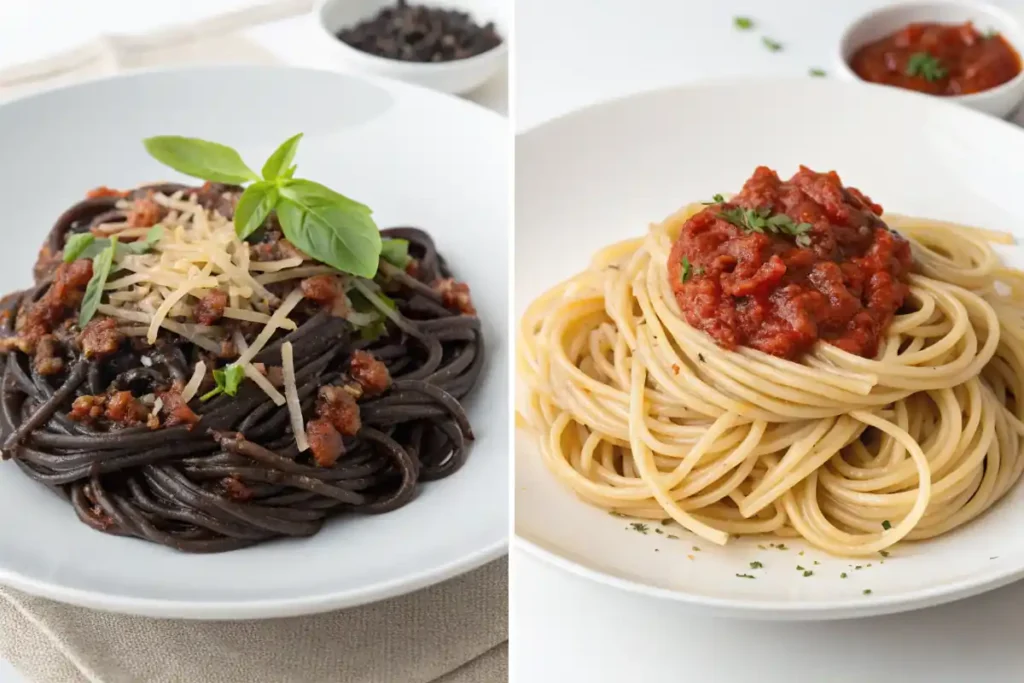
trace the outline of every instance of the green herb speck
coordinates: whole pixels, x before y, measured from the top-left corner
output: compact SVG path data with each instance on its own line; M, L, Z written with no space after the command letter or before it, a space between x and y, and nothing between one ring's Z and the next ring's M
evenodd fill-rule
M814 572L811 570L807 570L803 572L803 577L807 577L812 576Z
M747 17L739 16L735 16L733 22L735 27L740 30L751 30L754 26L754 22L751 18Z
M645 535L647 534L649 529L648 525L643 523L638 522L634 522L629 525L633 530Z
M750 568L753 569L758 569L763 568L763 564L759 561L754 561L750 562Z
M846 579L848 575L847 574L846 572L842 572L840 575L841 580L842 579Z
M885 530L890 530L892 525L891 524L889 520L884 520L882 523L882 528Z
M755 579L756 577L752 575L748 574L738 574L737 572L736 577L740 578Z
M762 37L762 44L770 51L775 52L779 51L784 47L781 43L770 38L766 36Z
M825 77L827 74L825 70L818 68L811 68L809 71L809 75L812 77Z

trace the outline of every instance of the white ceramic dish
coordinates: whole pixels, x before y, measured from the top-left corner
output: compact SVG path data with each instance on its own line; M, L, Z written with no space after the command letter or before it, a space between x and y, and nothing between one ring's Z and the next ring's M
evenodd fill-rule
M682 205L721 192L735 192L758 164L770 165L787 178L801 163L818 170L837 169L844 182L860 188L892 212L934 217L1008 231L1024 238L1024 209L1018 200L1020 178L1024 177L1024 133L1012 125L936 99L887 87L811 79L796 81L744 81L686 87L632 96L569 114L519 135L516 147L516 239L515 308L518 319L527 304L550 286L585 267L592 253L604 245L637 236ZM894 612L941 603L985 591L1024 576L1024 485L1020 485L988 513L959 531L931 542L898 546L888 558L854 562L830 556L787 539L787 551L766 547L770 541L743 540L720 548L681 531L679 540L627 530L628 522L581 502L548 473L528 435L517 432L515 471L515 542L527 551L587 578L654 597L684 602L701 614L768 619L828 619ZM1024 268L1024 248L999 248L1007 261ZM751 571L750 562L763 562L756 581L735 577ZM749 107L750 102L778 102L774 107ZM797 565L815 573L805 578Z
M842 34L835 60L836 70L841 76L851 80L860 80L850 67L849 60L861 46L892 34L913 22L931 22L955 24L970 21L982 32L990 30L998 31L1019 53L1024 47L1024 30L1020 21L1008 12L988 4L977 2L942 0L897 3L871 11L854 21ZM943 98L998 117L1007 117L1024 99L1024 71L1013 79L999 86L979 93Z
M371 18L384 7L395 5L394 0L320 0L315 11L319 27L324 30L321 39L329 40L333 46L333 53L344 66L375 75L402 80L452 94L466 93L484 84L505 64L508 47L508 29L512 3L505 0L446 0L439 6L468 12L478 24L493 22L504 41L495 48L470 58L440 63L415 63L383 58L353 48L339 40L336 35L341 29Z
M248 159L265 159L280 141L301 130L306 134L295 160L303 174L373 206L378 225L419 225L430 231L457 275L469 283L484 325L489 358L480 386L466 403L478 437L465 468L449 478L423 486L416 500L391 514L334 518L317 536L215 555L187 555L142 541L99 534L79 522L68 504L26 477L10 462L0 466L0 583L57 600L107 610L155 616L216 619L276 617L321 611L383 599L446 579L503 555L507 545L508 435L507 394L507 152L505 119L473 105L395 82L377 82L328 72L274 67L221 67L133 74L69 87L0 105L0 144L8 161L0 172L0 193L7 213L0 290L6 292L29 285L35 254L56 216L95 185L127 187L173 174L146 154L140 140L154 134L193 135L233 145Z

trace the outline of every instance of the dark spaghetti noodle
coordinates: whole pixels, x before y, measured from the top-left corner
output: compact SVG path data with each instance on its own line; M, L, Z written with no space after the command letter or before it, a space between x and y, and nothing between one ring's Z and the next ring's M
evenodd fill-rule
M88 358L74 342L62 346L62 370L43 375L29 353L10 346L4 362L0 416L4 459L10 458L30 477L67 497L81 521L102 532L137 537L187 552L218 552L249 546L272 538L315 535L326 519L344 512L383 513L399 508L414 498L418 483L450 476L465 463L473 434L461 401L477 383L485 357L479 318L456 311L435 284L452 276L427 232L405 226L382 231L384 236L408 240L415 267L407 272L382 260L376 281L352 279L351 285L383 314L376 338L328 310L305 304L297 310L297 330L277 333L252 361L267 366L282 366L282 344L292 343L296 384L305 420L313 418L321 387L351 384L353 352L364 350L386 366L391 384L385 391L357 399L361 428L343 440L342 455L327 467L297 449L286 405L277 406L254 382L243 381L236 395L188 401L199 423L154 428L73 420L68 414L77 398L125 389L136 398L186 383L200 359L211 357L186 339L162 332L155 346L123 338L115 352L100 359ZM121 214L117 197L96 197L79 202L58 219L42 251L34 288L8 296L0 305L1 335L13 339L19 318L55 284L52 257L63 249L67 235L84 232ZM205 208L231 212L230 187L209 188L163 185L143 190L194 193ZM136 190L127 201L145 196Z

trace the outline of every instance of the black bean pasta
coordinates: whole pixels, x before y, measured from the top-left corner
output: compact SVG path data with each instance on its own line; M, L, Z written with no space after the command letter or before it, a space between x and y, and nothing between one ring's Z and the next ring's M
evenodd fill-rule
M357 278L313 263L283 239L272 215L248 243L232 239L230 220L241 188L209 182L200 188L164 184L121 194L103 189L63 213L46 240L35 270L35 286L6 297L0 305L0 326L5 352L0 409L3 454L31 478L66 496L81 521L103 532L136 537L188 552L223 552L275 538L314 535L328 518L346 512L383 514L411 502L419 483L450 476L465 463L473 433L461 401L477 384L485 358L481 328L466 286L455 281L427 232L407 226L380 231L385 240L408 246L404 265L383 259L374 279ZM82 327L78 312L93 302L83 289L88 260L64 258L77 234L91 242L121 236L109 248L114 260L94 319ZM297 436L285 396L293 389L306 433ZM177 281L207 283L175 300ZM226 390L233 364L239 370L232 396ZM275 311L291 305L291 311L274 326ZM164 238L141 235L160 224ZM210 245L224 242L224 253L209 254ZM254 354L261 335L270 335Z

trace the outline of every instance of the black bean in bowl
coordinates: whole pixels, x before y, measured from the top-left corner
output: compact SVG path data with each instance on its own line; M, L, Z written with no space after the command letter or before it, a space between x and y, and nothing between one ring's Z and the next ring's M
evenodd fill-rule
M481 26L467 13L443 8L409 4L403 0L398 0L397 4L380 10L377 15L352 27L342 29L336 36L351 47L376 56L403 61L429 63L454 61L475 56L499 46L503 42L493 22Z

